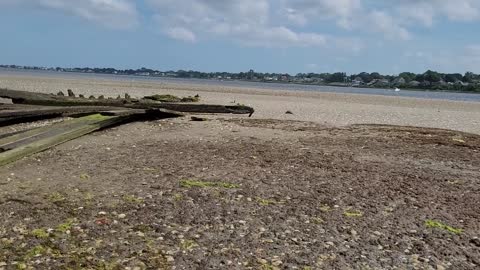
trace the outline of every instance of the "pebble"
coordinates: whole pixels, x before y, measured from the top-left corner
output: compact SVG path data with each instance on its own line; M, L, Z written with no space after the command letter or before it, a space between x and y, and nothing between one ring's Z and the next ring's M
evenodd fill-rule
M378 236L384 235L382 233L378 231L374 231L373 234L374 234Z
M102 211L97 214L101 216L107 215L107 213L103 211Z
M480 239L476 237L472 239L471 238L470 243L471 243L476 246L479 247L480 247Z
M281 265L283 262L280 260L273 260L272 263L273 266L277 266L277 267Z
M261 258L257 260L258 263L262 264L266 264L269 262L267 260L263 259L261 259Z
M174 262L175 261L174 257L170 256L166 256L167 263L168 262Z
M126 218L126 214L119 214L118 217L119 219L123 219Z

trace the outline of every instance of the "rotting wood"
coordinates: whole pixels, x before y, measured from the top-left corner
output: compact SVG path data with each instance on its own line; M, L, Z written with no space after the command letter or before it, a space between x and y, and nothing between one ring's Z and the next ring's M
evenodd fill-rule
M135 116L135 114L120 116L109 116L98 114L94 114L45 127L35 129L8 137L4 138L0 140L0 166L2 166L27 156L43 151L52 147L82 136L100 129L124 122Z
M183 114L173 111L163 109L137 110L130 109L121 111L113 111L90 115L65 121L48 126L28 130L21 132L17 132L8 136L0 137L0 166L7 164L32 154L43 151L54 146L90 133L100 129L131 121L142 119L150 119L167 118L183 116Z
M14 106L10 106L0 111L0 127L3 126L34 121L47 119L64 116L79 116L97 113L107 112L111 112L123 109L116 107L107 107L91 106L69 107L56 107L23 105L15 107ZM3 107L4 105L0 106Z
M0 97L11 99L14 104L25 104L51 106L107 106L128 108L137 109L165 109L189 113L216 113L239 114L249 114L250 117L254 112L254 109L250 107L242 105L238 105L226 106L222 105L200 104L170 103L158 102L147 99L122 99L89 99L61 96L50 94L36 93L5 89L0 89Z

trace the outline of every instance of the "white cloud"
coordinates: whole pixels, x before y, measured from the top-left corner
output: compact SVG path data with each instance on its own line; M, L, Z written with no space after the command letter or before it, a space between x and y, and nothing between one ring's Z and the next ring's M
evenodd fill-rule
M392 39L406 40L410 39L410 34L408 30L400 25L395 21L393 17L384 12L380 11L372 11L368 17L371 21L370 25L372 30L379 32L384 34L387 38Z
M110 28L119 29L130 29L138 25L138 12L134 1L130 0L56 0L0 0L0 4L11 6L40 8L60 11L69 14L80 17L89 21L103 25Z
M196 37L194 33L188 29L181 27L172 27L174 28L167 29L166 32L167 35L174 39L183 41L188 42L192 42L193 44L196 40Z
M352 19L361 8L361 0L287 0L283 0L282 3L285 14L287 19L295 23L305 24L311 20L334 20L341 28L350 29L352 26Z
M279 47L288 47L295 46L299 47L314 46L323 46L327 43L327 39L324 35L317 33L294 31L290 28L277 24L270 18L271 8L269 0L232 0L228 1L218 0L186 0L182 1L168 0L148 0L148 2L154 10L156 14L156 21L160 23L160 27L170 29L189 29L188 36L184 30L180 38L176 32L174 37L170 31L166 33L170 36L182 40L191 41L193 36L208 36L216 38L224 38L234 40L241 44L248 46Z
M461 21L466 22L471 21L480 20L480 1L476 0L454 0L456 1L448 0L405 0L403 1L395 1L395 5L398 15L402 16L405 19L412 19L423 24L424 25L430 27L434 25L436 19L447 19L453 21Z

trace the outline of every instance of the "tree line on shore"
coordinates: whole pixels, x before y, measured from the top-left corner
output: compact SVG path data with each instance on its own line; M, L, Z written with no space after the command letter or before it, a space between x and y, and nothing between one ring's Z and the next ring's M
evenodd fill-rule
M377 72L368 73L364 72L349 75L343 72L327 73L299 73L295 75L291 75L287 73L268 73L256 72L252 70L245 72L231 73L233 72L203 72L188 70L166 71L161 71L147 68L133 69L97 68L63 68L59 67L53 68L21 66L13 65L0 65L1 68L21 69L32 70L47 70L61 72L73 72L103 74L128 75L164 77L229 80L238 80L268 82L298 83L305 84L329 85L342 86L365 87L390 88L397 87L404 88L430 90L442 90L472 92L480 92L480 74L476 74L472 72L467 72L463 74L457 73L441 73L429 70L423 73L418 74L410 72L403 72L397 75L383 75Z

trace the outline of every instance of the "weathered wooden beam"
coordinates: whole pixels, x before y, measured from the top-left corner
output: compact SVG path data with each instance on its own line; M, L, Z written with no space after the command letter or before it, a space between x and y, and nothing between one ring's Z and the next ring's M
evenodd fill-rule
M134 114L119 116L110 116L97 114L87 116L63 122L46 127L38 128L4 138L0 139L0 166L2 166L22 158L45 150L65 142L69 141L100 129L104 128L127 121L136 115Z
M47 119L64 116L75 116L96 113L105 112L109 112L123 109L116 107L83 106L66 107L30 106L32 105L16 106L10 106L0 105L0 126L4 126L9 125Z
M34 93L30 92L4 89L0 89L0 97L11 99L13 103L18 104L44 105L47 106L108 106L128 108L139 109L165 109L189 113L217 113L240 114L249 114L250 116L254 113L254 109L250 107L241 105L226 106L222 105L199 104L177 103L168 103L158 102L148 99L90 99L69 97L50 94Z

